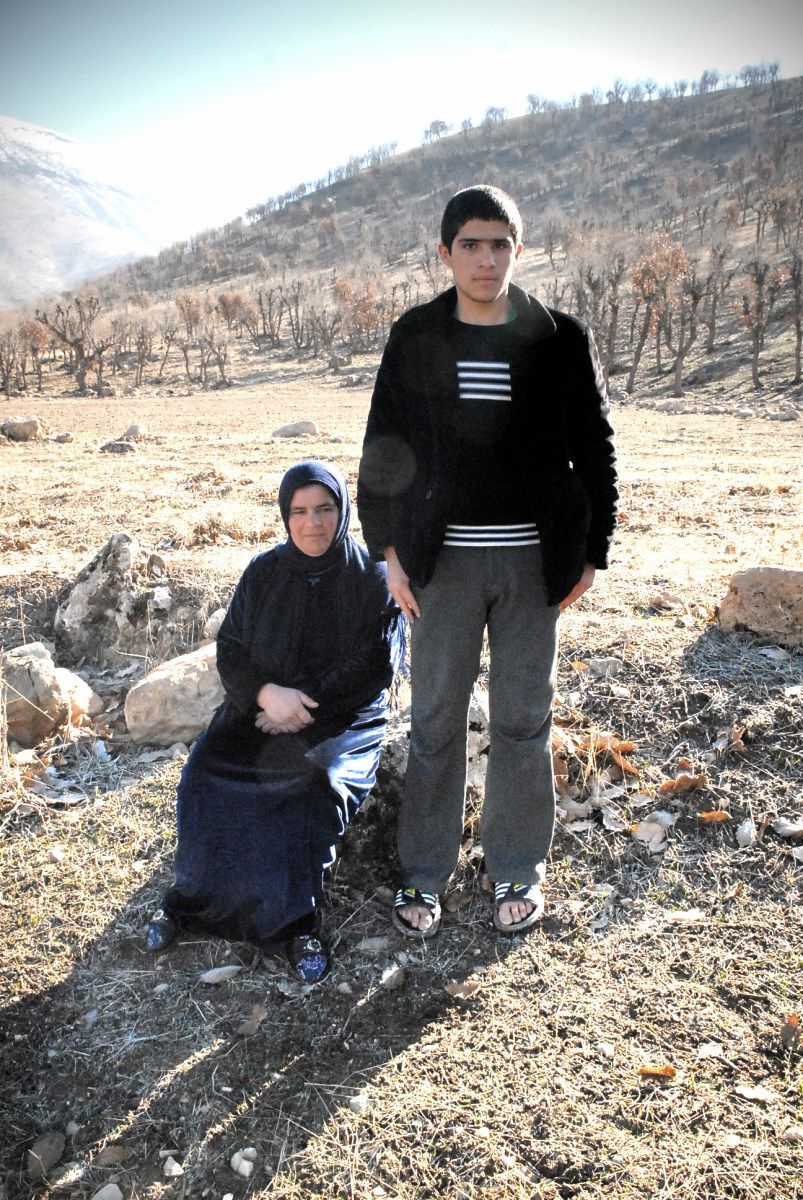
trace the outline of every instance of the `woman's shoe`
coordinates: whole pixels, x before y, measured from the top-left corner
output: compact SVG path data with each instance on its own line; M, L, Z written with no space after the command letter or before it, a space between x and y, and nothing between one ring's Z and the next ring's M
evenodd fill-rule
M320 939L313 934L303 934L290 939L285 946L285 954L292 971L302 983L315 983L322 979L329 971L330 961L328 952Z
M145 948L151 952L157 952L166 949L176 940L179 931L176 923L161 908L153 916L148 925L145 942Z

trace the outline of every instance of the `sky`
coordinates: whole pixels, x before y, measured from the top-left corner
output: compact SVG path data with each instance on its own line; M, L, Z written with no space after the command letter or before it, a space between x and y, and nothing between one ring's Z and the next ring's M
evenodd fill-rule
M796 0L677 0L649 5L643 0L509 0L495 6L487 0L413 0L385 5L379 0L5 0L0 16L0 114L54 130L94 146L111 176L155 197L164 219L165 241L229 221L269 197L316 178L375 145L397 142L399 151L418 144L435 118L457 127L467 117L478 125L489 106L504 107L511 117L525 112L530 92L562 102L620 78L628 83L652 77L660 84L697 79L706 67L735 75L742 65L778 59L785 78L803 73L803 6Z

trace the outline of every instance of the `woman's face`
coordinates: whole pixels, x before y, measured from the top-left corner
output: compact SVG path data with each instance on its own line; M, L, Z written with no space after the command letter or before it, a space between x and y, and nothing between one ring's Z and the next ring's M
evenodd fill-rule
M338 507L332 494L326 487L320 484L313 484L297 489L293 494L289 510L288 525L290 537L295 546L305 554L314 557L322 555L329 549L337 529L339 514Z

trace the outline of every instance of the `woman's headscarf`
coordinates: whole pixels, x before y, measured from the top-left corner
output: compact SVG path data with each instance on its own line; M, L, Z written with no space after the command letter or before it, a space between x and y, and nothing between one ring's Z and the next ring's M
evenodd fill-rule
M316 575L323 573L342 560L344 544L348 535L350 520L350 502L346 482L337 468L315 460L305 460L292 467L285 473L279 488L278 500L281 516L288 534L288 540L283 551L289 565L300 571ZM324 554L317 556L306 555L290 538L289 519L292 498L297 490L315 484L323 485L331 492L338 506L339 518L332 542Z

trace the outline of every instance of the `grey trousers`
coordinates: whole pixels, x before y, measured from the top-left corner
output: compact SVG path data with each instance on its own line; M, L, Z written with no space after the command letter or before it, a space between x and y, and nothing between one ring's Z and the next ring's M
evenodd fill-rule
M412 719L411 744L396 843L405 884L426 891L443 891L457 863L464 819L468 707L479 669L484 629L488 629L490 653L490 749L480 833L488 872L492 881L542 882L554 828L555 806L550 737L557 651L557 607L547 605L539 546L511 548L442 548L433 578L425 588L415 590L422 616L412 624Z

